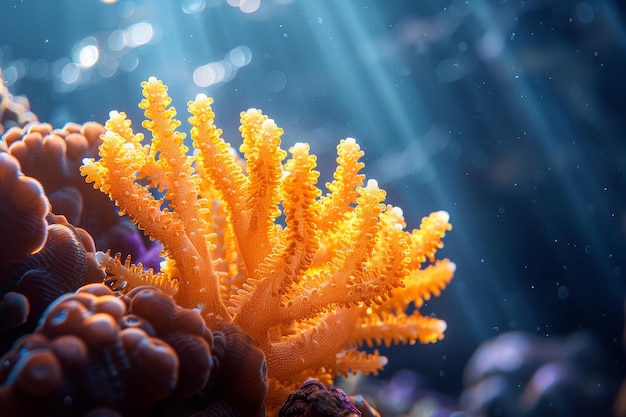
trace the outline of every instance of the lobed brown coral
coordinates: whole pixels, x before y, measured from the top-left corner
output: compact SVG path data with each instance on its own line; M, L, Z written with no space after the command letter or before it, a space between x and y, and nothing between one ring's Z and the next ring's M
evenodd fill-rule
M126 217L119 217L114 203L88 185L81 176L79 168L82 164L84 159L96 156L101 142L100 136L104 133L104 126L95 122L88 122L81 125L74 123L68 123L61 128L55 129L48 123L31 122L22 127L12 127L3 136L4 148L20 162L23 173L38 180L43 187L55 214L64 215L72 225L88 230L95 241L97 247L110 249L143 261L149 267L158 267L160 247L155 247L150 253L137 230Z
M55 216L50 213L50 206L41 184L36 180L23 174L18 160L8 153L0 153L0 210L3 220L0 224L0 294L3 298L0 302L0 310L3 319L0 328L0 352L4 352L16 337L33 329L45 308L58 297L87 283L101 281L104 273L99 270L94 257L95 246L88 233L69 224L63 216Z
M101 284L91 284L60 298L48 307L36 332L21 338L1 360L4 365L0 371L0 407L5 415L22 416L143 415L236 415L261 417L265 415L264 400L267 388L264 356L249 338L233 326L224 325L211 332L197 312L176 306L172 299L153 287L137 288L122 296Z

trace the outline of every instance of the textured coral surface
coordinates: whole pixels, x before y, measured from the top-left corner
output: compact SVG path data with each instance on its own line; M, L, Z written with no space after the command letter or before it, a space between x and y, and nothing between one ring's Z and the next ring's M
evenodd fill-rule
M0 374L0 405L11 415L230 415L249 416L276 415L282 403L310 377L331 385L337 375L359 372L375 375L388 361L375 350L360 348L383 344L433 342L442 338L446 323L437 317L420 315L421 304L444 289L456 269L452 261L435 259L443 237L451 227L443 210L424 217L418 229L407 230L401 209L385 204L385 191L361 173L363 152L353 138L342 139L337 147L337 167L324 192L317 185L316 157L306 143L297 143L285 152L281 147L282 128L256 108L241 113L241 158L228 144L215 124L211 98L201 95L188 104L193 150L191 154L165 86L153 77L143 84L145 122L149 140L134 131L124 113L112 112L108 123L69 124L60 129L35 121L7 124L0 151L0 203L5 219L16 219L2 224L0 271L3 368ZM342 396L343 412L356 411ZM339 397L320 395L331 403L320 405L323 410ZM152 244L137 233L143 231Z
M142 124L151 136L146 144L142 133L135 133L124 113L112 112L100 150L100 159L91 159L81 168L86 180L111 197L141 230L164 245L165 267L158 273L104 259L111 279L128 288L145 283L165 287L182 306L200 309L209 322L236 324L255 341L266 354L270 386L267 403L273 409L306 379L312 377L331 383L335 375L358 371L375 374L387 361L376 351L370 354L357 349L363 344L433 342L443 337L445 321L418 313L423 301L441 292L453 275L454 263L434 257L449 226L447 212L436 212L424 218L419 228L408 232L400 209L384 204L385 192L361 173L363 152L353 138L343 139L337 147L337 169L325 195L317 186L316 157L310 153L309 144L297 143L286 152L280 148L282 130L257 108L241 113L242 161L230 148L215 125L211 99L201 94L188 104L194 153L190 154L165 85L154 77L142 84L144 99L140 104L147 118Z

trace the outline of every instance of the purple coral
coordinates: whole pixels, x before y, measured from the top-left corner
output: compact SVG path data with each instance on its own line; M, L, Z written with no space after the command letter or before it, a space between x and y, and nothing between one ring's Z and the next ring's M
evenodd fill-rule
M283 405L279 413L279 417L361 417L361 413L350 400L349 398L341 389L335 388L328 389L325 385L318 381L314 380L309 380L304 383L300 389L291 394Z

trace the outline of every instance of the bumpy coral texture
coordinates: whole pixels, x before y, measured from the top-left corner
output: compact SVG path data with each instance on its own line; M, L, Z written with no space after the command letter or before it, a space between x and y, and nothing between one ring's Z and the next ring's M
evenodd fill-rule
M100 137L105 127L95 121L82 124L68 123L61 128L54 129L49 123L31 122L21 127L12 127L4 134L0 143L7 152L19 160L22 173L38 180L42 186L55 214L65 216L72 225L88 230L95 241L97 248L107 248L117 252L121 252L154 267L158 267L160 246L154 245L152 253L144 244L139 233L126 217L119 217L114 204L104 195L86 184L79 171L83 159L96 156L101 142Z
M145 145L143 134L134 132L125 114L112 111L100 149L100 158L87 161L81 169L85 179L110 197L149 237L163 243L165 264L158 273L101 253L99 258L115 288L130 288L147 283L165 289L181 306L200 309L210 328L226 323L236 325L254 340L266 356L269 387L266 404L273 415L289 393L311 377L330 385L336 375L352 372L377 373L388 361L376 351L367 353L358 349L363 345L432 342L442 338L446 325L442 319L421 315L418 308L432 295L438 296L453 276L454 263L434 257L449 226L447 212L435 212L423 219L419 229L407 231L401 209L384 204L385 192L361 173L363 152L352 137L341 141L337 147L337 168L325 194L317 187L316 157L310 153L309 144L298 143L289 149L289 156L280 146L283 129L255 108L241 113L242 159L226 144L214 122L211 98L201 95L188 104L194 153L190 154L165 85L154 77L142 83L144 99L140 104L147 118L142 125L152 137Z
M39 317L46 307L59 296L90 282L100 281L104 278L93 256L95 249L92 239L85 231L69 224L63 216L56 216L50 213L50 205L41 185L37 180L22 173L18 160L8 153L0 153L0 210L3 220L0 225L0 312L2 319L0 325L0 353L4 352L16 337L34 329Z
M347 395L340 389L334 388L329 389L318 381L314 380L308 380L298 390L289 395L279 412L279 417L329 417L333 416L340 417L361 417L361 412L352 403Z
M83 287L74 294L67 294L50 305L35 333L24 336L2 358L3 367L0 371L0 404L3 414L16 417L57 415L68 416L100 415L115 416L127 415L138 416L150 415L185 416L198 412L202 415L241 415L261 417L265 415L264 399L267 388L263 373L265 363L263 354L248 341L248 337L230 323L211 333L206 327L203 318L196 312L178 307L171 298L153 287L139 287L122 296L101 284L92 284ZM243 385L233 375L246 378L251 388ZM256 379L248 369L258 374Z

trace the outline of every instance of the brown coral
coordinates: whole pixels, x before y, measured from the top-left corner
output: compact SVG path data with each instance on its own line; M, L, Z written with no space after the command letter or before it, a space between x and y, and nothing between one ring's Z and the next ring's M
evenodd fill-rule
M104 126L95 122L88 122L81 125L74 123L68 123L61 128L55 129L48 123L31 122L22 127L12 127L3 136L4 148L20 162L22 171L26 175L37 179L41 183L50 202L54 213L65 216L72 225L86 229L91 234L98 248L104 248L130 255L137 260L141 260L153 267L158 266L158 247L155 254L146 254L145 243L127 218L119 218L114 204L108 199L88 186L80 175L79 168L84 159L95 156L101 141L100 137L104 132Z
M44 309L59 296L69 291L73 291L87 283L101 280L104 274L98 270L93 254L95 248L90 236L84 230L71 226L63 216L55 216L49 213L50 205L41 185L37 180L23 174L18 160L9 153L0 153L0 212L3 220L0 224L0 294L3 298L0 304L3 320L0 330L0 352L4 351L14 338L26 331L32 330Z
M237 415L263 417L265 408L263 402L267 388L264 373L259 373L264 378L252 378L254 371L264 370L264 357L247 336L228 324L213 332L209 331L199 313L176 306L172 299L153 287L139 287L122 296L99 284L91 284L60 298L49 307L35 333L23 337L1 360L5 365L0 371L0 409L13 416L38 416L49 415L78 416L101 413L108 415L189 415L195 411L206 415ZM242 380L254 387L250 390L241 385Z
M23 174L18 160L9 154L0 153L0 194L2 221L0 225L0 275L3 271L1 266L11 262L21 261L39 249L45 244L47 222L46 217L49 211L49 202L40 183L36 180Z

